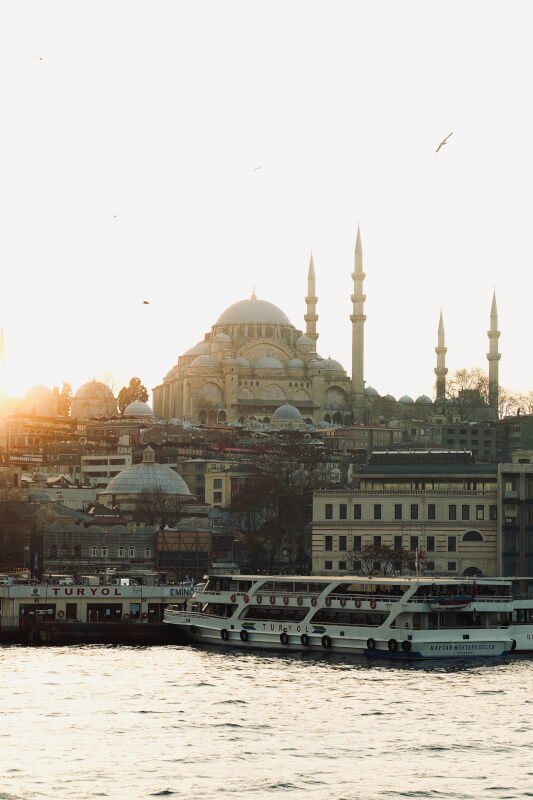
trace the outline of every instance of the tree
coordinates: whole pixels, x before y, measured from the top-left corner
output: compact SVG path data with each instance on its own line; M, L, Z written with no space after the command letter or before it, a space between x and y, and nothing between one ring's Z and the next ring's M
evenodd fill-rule
M123 415L126 408L131 402L138 401L147 402L148 398L148 393L140 378L136 377L131 377L128 387L123 386L118 395L118 406L120 414Z
M407 571L409 573L415 571L416 554L404 548L391 548L385 545L374 545L370 544L365 546L359 551L349 551L347 554L351 561L354 568L357 561L360 566L360 570L363 574L371 576L377 573L384 576L391 575L400 575Z
M460 411L463 419L475 418L475 411L482 407L487 407L489 403L489 377L478 367L458 370L452 375L447 384L447 397L452 400ZM498 389L498 417L514 416L527 403L527 399L513 394L502 387Z
M58 411L60 416L70 416L72 401L72 390L70 384L65 381L62 385L61 391L58 398Z

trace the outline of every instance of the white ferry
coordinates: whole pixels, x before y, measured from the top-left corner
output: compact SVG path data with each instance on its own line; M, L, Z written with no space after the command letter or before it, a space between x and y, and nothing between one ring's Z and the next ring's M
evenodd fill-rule
M272 576L212 574L203 588L195 591L187 609L171 606L164 611L164 622L179 627L193 643L292 651L321 650L408 659L426 659L500 656L516 648L509 626L513 607L512 581L484 579L436 579L417 577L395 578Z

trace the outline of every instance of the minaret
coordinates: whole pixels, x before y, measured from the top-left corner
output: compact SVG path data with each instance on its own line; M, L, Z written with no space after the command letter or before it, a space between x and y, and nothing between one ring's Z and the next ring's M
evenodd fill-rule
M445 343L445 334L442 311L441 309L438 330L438 342L435 351L437 355L437 365L434 371L436 376L436 402L445 400L446 380L447 369L445 365L445 357L447 350Z
M498 363L502 355L498 351L498 342L500 335L498 328L498 318L495 291L494 290L490 315L490 330L488 331L489 343L489 353L486 355L489 363L489 405L494 414L494 418L498 419L499 371Z
M363 293L363 283L365 276L362 266L362 251L360 231L358 226L355 248L355 262L354 271L351 276L354 282L354 291L351 297L353 307L350 319L352 323L352 390L355 395L364 395L364 325L366 318L363 312L366 297Z
M314 263L312 254L311 253L308 274L308 293L305 299L307 307L307 313L303 316L306 323L306 335L316 343L318 336L316 329L316 324L318 320L318 316L316 313L316 306L318 299L316 295Z

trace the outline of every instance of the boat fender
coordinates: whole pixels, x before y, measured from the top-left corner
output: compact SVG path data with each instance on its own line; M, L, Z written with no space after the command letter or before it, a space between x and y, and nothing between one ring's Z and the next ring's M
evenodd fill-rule
M306 647L309 646L310 643L309 636L305 633L301 635L301 644Z
M263 599L261 595L257 595L256 598L256 600L257 604L261 604Z
M328 635L324 635L321 640L322 646L326 649L332 648L331 647L332 642L331 639Z
M244 602L247 603L249 602L249 595L247 594L246 593L243 597Z
M232 594L230 597L230 601L233 603L237 602L236 601L236 594Z
M274 595L271 595L270 598L270 604L273 605L275 604L276 599Z
M328 597L325 599L325 603L327 607L331 606L331 602L332 602L330 597Z
M289 640L288 636L286 632L282 632L280 636L280 640L281 644L285 646L288 645Z
M515 649L516 651L517 643L515 639L514 639L513 638L511 645L511 651L512 653Z
M393 652L397 652L398 645L397 641L394 639L390 639L388 642L388 647L389 651Z
M370 651L372 651L376 649L376 643L374 639L373 638L369 638L367 641L367 649Z
M284 595L283 600L284 605L288 605L289 601L289 597Z
M357 598L356 600L355 598L355 606L356 608L360 608L361 606L361 600Z
M345 607L346 603L346 598L342 598L341 597L340 602L341 607Z
M411 641L407 640L404 640L401 645L403 651L405 652L409 652L411 649L412 645Z
M229 637L229 633L227 629L222 629L220 633L221 637L223 641L227 641Z
M59 613L57 614L58 618L63 618L64 616L64 612L61 610L57 612Z
M317 605L317 601L316 597L312 597L311 600L311 604L312 606L316 606Z
M241 641L245 642L248 641L248 632L246 629L242 629L240 632L240 637Z
M297 603L300 607L303 603L303 597L299 596L297 599Z
M370 607L373 609L375 609L377 604L376 600L374 599L373 598L370 602Z

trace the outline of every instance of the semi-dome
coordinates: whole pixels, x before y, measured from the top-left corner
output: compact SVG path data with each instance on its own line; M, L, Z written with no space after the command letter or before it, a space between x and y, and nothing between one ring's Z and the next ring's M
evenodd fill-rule
M260 358L255 362L254 367L257 369L283 369L283 364L277 358L270 356L264 356Z
M301 421L302 417L298 409L294 406L290 404L284 404L275 410L272 416L272 420L281 421L279 420Z
M249 369L251 365L250 364L249 360L243 356L238 356L235 360L237 365L242 368L244 368Z
M415 402L418 404L423 404L427 405L428 404L432 404L432 402L431 398L426 395L423 394L418 397Z
M124 413L124 417L153 417L153 412L150 406L145 402L138 400L136 400L126 406Z
M215 358L209 355L200 355L195 358L191 363L191 367L200 367L204 368L209 367L209 368L218 367L218 363Z
M153 460L154 450L148 446L143 453L143 463L130 465L112 478L106 488L98 495L135 495L150 494L182 496L190 496L191 492L183 478L169 466L157 463Z
M257 324L267 324L287 326L291 326L290 321L282 310L268 301L258 300L254 293L250 299L237 302L226 309L218 318L216 325Z
M396 402L396 400L394 396L390 394L386 394L383 399L390 402Z
M373 396L378 396L378 392L377 391L374 387L370 386L366 386L368 387L365 387L365 394Z
M183 354L183 356L195 356L204 355L209 353L209 345L205 341L201 341L192 347Z
M320 365L322 369L330 370L345 371L341 364L337 361L328 357L327 359L323 359Z
M398 402L404 404L411 404L413 403L413 399L410 396L406 395L402 395L404 396L400 397Z
M231 337L227 334L221 331L219 331L212 337L211 341L215 343L220 343L224 344L231 343Z
M289 361L287 365L288 369L304 369L305 366L304 361L298 358L294 358Z

